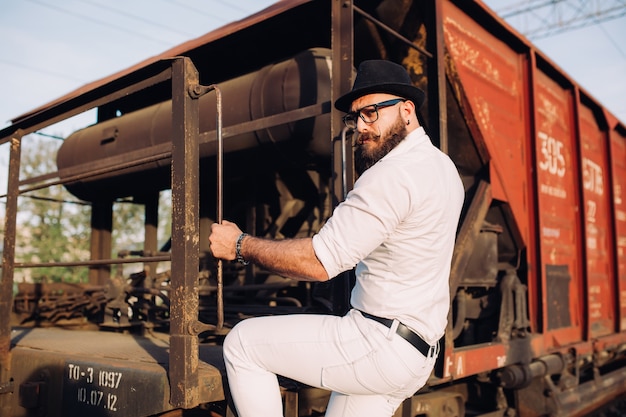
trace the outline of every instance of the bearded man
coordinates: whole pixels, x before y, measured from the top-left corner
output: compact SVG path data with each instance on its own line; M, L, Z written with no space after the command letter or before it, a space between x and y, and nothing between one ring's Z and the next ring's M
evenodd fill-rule
M325 281L355 267L356 282L351 295L351 310L343 317L304 314L250 318L237 323L224 341L224 355L230 391L240 417L280 417L283 411L277 374L311 386L332 391L325 417L392 416L403 400L411 396L427 382L439 352L438 340L444 335L449 307L449 274L457 226L464 198L464 189L457 170L450 158L434 146L418 121L417 110L424 101L424 93L413 85L403 66L384 60L370 60L359 65L353 89L335 102L336 109L346 112L344 122L356 135L355 165L359 175L354 187L317 234L310 238L274 240L249 236L233 223L214 224L209 238L213 255L217 258L255 263L278 274L298 280Z

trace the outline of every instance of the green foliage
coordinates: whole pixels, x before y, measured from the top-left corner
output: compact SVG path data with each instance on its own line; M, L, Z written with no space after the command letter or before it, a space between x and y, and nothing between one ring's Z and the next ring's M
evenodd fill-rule
M89 258L89 219L90 207L76 200L60 184L31 192L20 196L18 203L18 217L17 222L18 238L16 242L16 262L71 262ZM56 152L61 143L31 137L23 142L20 179L29 178L56 171L55 158ZM55 267L32 268L23 272L23 277L36 282L44 280L58 282L86 282L88 271L83 267Z
M90 260L90 223L91 207L89 203L79 201L60 184L34 190L20 196L18 203L16 254L16 263L38 263L78 262ZM116 258L120 251L142 250L144 242L144 204L134 204L131 199L115 202L113 206L112 258ZM56 153L62 142L39 138L32 135L23 140L20 179L29 179L56 171ZM88 282L88 268L84 266L56 266L16 269L16 281L46 282ZM168 192L163 192L159 199L159 243L162 244L168 239L171 226L171 206ZM117 266L112 268L114 274L123 272L128 275L134 267Z

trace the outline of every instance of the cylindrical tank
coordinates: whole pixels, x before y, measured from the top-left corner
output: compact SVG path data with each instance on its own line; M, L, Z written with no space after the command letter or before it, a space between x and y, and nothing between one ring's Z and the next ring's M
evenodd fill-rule
M223 115L223 126L228 127L249 121L298 109L307 106L330 101L330 50L321 48L314 48L303 52L288 60L267 66L255 72L217 84L222 92ZM57 166L60 170L151 147L171 141L172 102L170 100L84 128L69 136L59 150L57 156ZM144 164L66 184L66 188L77 197L87 201L127 196L170 188L170 159ZM330 155L330 117L328 113L318 117L306 119L262 130L225 138L224 149L225 153L252 149L261 145L276 144L289 141L288 150L317 157ZM201 133L214 130L216 123L216 98L213 90L199 99ZM201 159L215 155L216 148L213 142L200 147Z

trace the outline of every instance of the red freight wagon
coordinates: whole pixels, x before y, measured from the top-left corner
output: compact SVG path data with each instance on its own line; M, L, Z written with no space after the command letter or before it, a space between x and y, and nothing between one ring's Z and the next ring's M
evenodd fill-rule
M207 245L209 225L224 214L251 233L272 238L313 236L353 184L351 132L344 129L333 101L352 87L355 66L369 58L384 58L402 64L428 96L420 115L434 142L454 160L467 191L450 274L451 306L442 352L428 384L402 405L395 415L439 417L581 416L626 393L626 126L537 49L477 0L286 0L106 78L98 80L13 120L0 134L0 145L10 148L0 299L0 414L15 417L38 415L71 417L87 415L118 417L205 415L231 416L221 354L222 337L243 317L308 312L343 314L348 308L352 273L345 273L324 284L299 283L249 265L216 263ZM63 183L68 199L91 207L84 226L90 233L84 256L41 262L34 243L18 232L25 194L54 206L48 213L73 213L38 192ZM31 176L18 169L35 131L95 107L98 120L66 137L56 154L57 170ZM282 379L285 416L323 416L329 393ZM118 206L132 202L144 210L133 248L118 247L114 226L119 224ZM75 268L82 282L60 282L54 268ZM159 244L162 211L168 220L165 243ZM221 164L218 142L226 153ZM44 279L40 270L53 271Z

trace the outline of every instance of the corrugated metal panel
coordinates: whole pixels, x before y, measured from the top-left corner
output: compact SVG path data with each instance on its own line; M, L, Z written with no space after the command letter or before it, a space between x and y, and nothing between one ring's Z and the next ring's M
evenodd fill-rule
M614 328L614 299L615 289L612 264L613 252L613 240L609 183L610 168L608 164L608 149L606 137L606 133L602 131L589 107L582 105L579 108L579 116L583 204L585 229L587 288L587 314L589 337L595 337L610 334Z
M580 254L581 241L579 227L580 209L579 205L577 161L572 94L539 69L536 73L535 87L535 111L537 135L535 146L536 162L539 242L542 277L544 330L551 332L551 339L557 346L581 340L581 299L579 293L581 287Z

